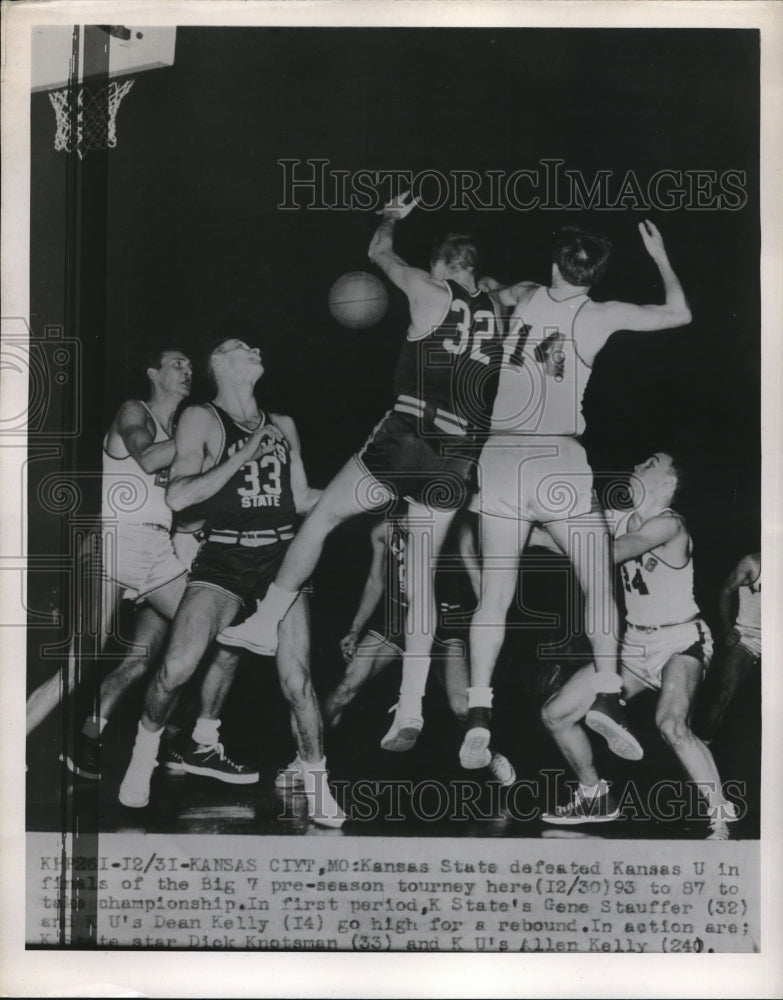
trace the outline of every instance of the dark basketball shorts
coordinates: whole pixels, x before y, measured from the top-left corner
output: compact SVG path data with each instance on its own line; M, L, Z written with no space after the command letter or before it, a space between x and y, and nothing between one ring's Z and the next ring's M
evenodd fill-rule
M390 609L383 598L371 615L366 627L366 633L374 636L394 648L401 655L405 652L405 609L398 607L394 609Z
M454 605L445 605L441 602L438 606L438 621L432 647L431 655L433 659L443 658L446 654L444 646L450 643L463 643L466 652L468 644L470 615L466 616L462 608ZM402 619L381 603L372 614L366 627L366 634L371 635L390 646L401 656L405 653L406 640L404 610ZM444 616L448 618L448 623L444 623Z
M441 615L436 632L435 641L440 644L457 643L464 645L465 649L469 647L470 625L470 616L465 616L464 609L460 608L452 608L444 609L441 605Z
M476 488L477 448L470 439L441 434L423 433L421 419L391 410L375 429L366 443L355 457L360 466L394 498L422 504L437 510L457 510L466 503ZM373 487L368 485L368 509L377 508L380 504L372 501Z
M477 600L466 572L462 570L439 569L436 573L436 599L438 615L436 638L441 643L463 643L467 649L469 641L470 626Z
M263 599L270 584L274 579L281 564L290 541L277 541L271 544L255 547L217 543L207 540L202 544L193 563L187 586L211 588L241 600L245 611L255 611L256 599Z

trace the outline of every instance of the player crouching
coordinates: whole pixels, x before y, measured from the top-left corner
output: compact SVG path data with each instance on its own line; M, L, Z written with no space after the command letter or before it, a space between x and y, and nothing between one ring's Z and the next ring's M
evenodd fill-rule
M655 720L659 731L706 802L709 825L708 839L729 840L728 822L738 819L734 806L725 800L716 764L707 746L692 733L689 718L694 699L712 652L712 638L694 599L692 542L683 517L672 508L682 475L670 454L658 453L634 468L632 510L608 512L615 526L614 561L620 565L626 604L625 632L620 653L623 686L628 699L649 688L659 691ZM583 724L595 697L593 668L583 667L542 708L542 720L580 781L570 803L542 815L544 822L563 825L615 820L620 814L607 782L600 777L594 765L591 745Z

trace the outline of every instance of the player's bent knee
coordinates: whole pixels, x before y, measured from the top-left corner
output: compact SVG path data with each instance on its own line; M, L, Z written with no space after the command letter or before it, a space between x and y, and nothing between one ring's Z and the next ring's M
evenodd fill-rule
M566 715L562 712L561 707L558 703L558 697L555 696L545 703L541 710L541 719L543 724L550 732L556 731L566 725L568 721Z
M158 682L166 693L171 694L184 685L190 678L195 670L195 666L188 660L184 658L168 656L162 664L158 674Z
M212 662L212 666L227 674L234 674L237 665L238 659L236 651L232 650L219 648Z
M288 702L293 705L301 704L310 701L313 696L313 690L310 678L306 674L294 677L283 677L281 680L281 687L283 695Z
M150 664L148 656L139 656L129 660L125 664L123 668L123 674L133 681L138 681L146 674Z
M671 714L668 714L656 717L656 725L659 733L664 740L670 747L675 748L683 742L691 737L691 731L685 719Z
M335 689L331 697L333 700L337 700L341 703L347 700L352 700L355 696L358 690L359 684L355 685L343 679Z

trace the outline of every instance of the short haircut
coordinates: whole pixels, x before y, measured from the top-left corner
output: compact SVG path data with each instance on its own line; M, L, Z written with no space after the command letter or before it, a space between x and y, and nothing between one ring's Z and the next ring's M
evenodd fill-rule
M480 272L483 262L483 253L477 241L473 236L466 234L449 233L434 240L430 261L431 266L441 260L450 268L464 269L474 274Z
M557 265L562 277L570 284L581 286L591 286L603 276L612 247L610 241L604 237L573 226L566 226L556 231L553 252L553 260Z
M146 374L149 368L160 369L163 359L163 355L172 349L168 348L153 347L146 350L142 357L142 371Z
M208 370L209 368L214 354L228 341L239 339L234 335L221 335L213 338L208 344L206 362Z
M147 349L142 356L142 370L146 376L147 371L151 368L156 369L160 369L165 354L174 353L181 354L186 357L189 357L187 353L177 346L167 346L165 347L155 347Z

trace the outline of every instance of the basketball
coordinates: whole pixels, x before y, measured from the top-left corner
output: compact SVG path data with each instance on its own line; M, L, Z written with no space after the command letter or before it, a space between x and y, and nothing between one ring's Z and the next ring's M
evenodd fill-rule
M383 283L374 275L364 272L350 272L338 278L330 289L328 303L331 314L340 324L349 329L366 329L378 323L385 314L388 306L388 293Z

